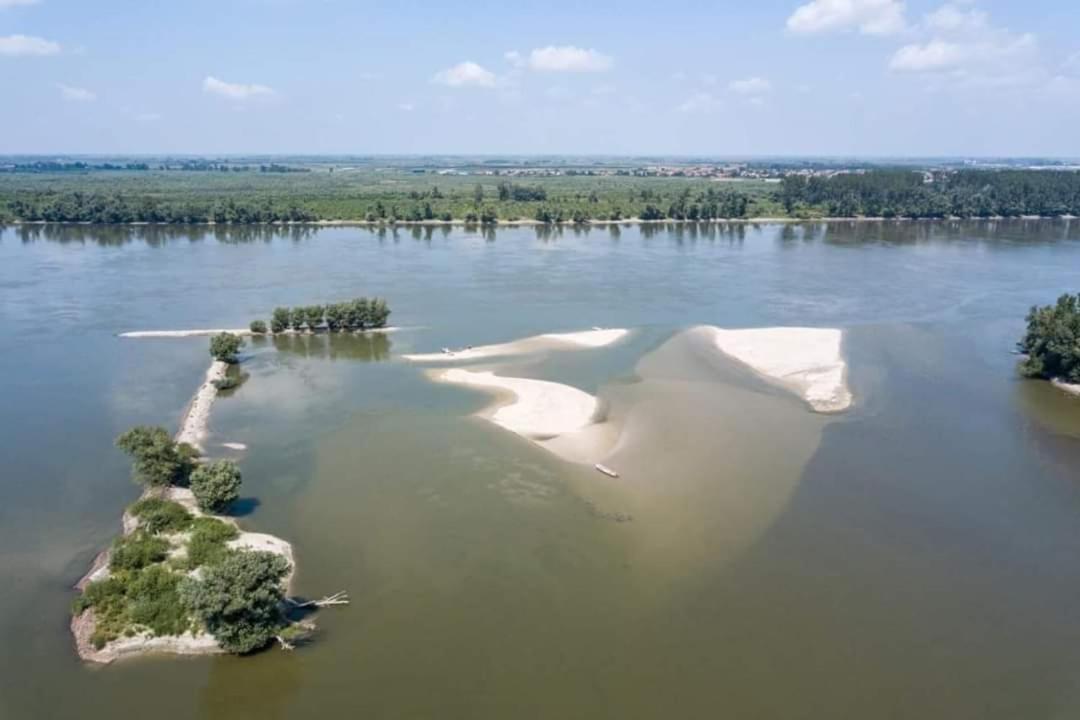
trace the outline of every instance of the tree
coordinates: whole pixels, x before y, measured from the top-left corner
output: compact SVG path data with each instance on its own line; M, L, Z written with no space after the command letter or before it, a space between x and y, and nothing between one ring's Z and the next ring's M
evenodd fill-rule
M289 570L288 561L272 552L232 552L218 565L205 568L202 579L188 578L180 585L180 595L183 601L201 621L226 652L245 653L262 648L272 640L287 623L282 610L284 599L283 579Z
M345 325L346 315L346 308L345 303L331 303L326 306L325 311L325 320L328 330L332 332L339 330Z
M221 460L197 466L190 474L190 487L200 508L205 512L214 513L224 513L239 497L239 490L242 480L241 472L235 462L227 460Z
M325 312L323 305L315 305L304 308L304 312L307 326L311 331L315 331L322 323Z
M252 333L259 334L265 334L267 331L267 327L265 322L261 320L256 320L251 322L249 328Z
M270 328L273 333L280 333L285 331L290 325L290 313L288 308L282 307L278 307L273 310Z
M289 309L289 325L294 331L298 331L302 329L306 320L306 316L305 309L301 307L296 307Z
M1072 383L1080 383L1080 293L1073 295L1065 294L1059 297L1056 305L1041 307L1032 307L1027 316L1027 330L1017 349L1028 356L1021 364L1021 371L1027 376L1048 379L1060 379Z
M475 206L479 207L483 201L484 197L484 190L483 185L477 183L474 188L473 197Z
M170 485L182 485L186 483L198 453L193 447L185 443L176 443L163 427L137 426L120 435L116 441L116 445L134 459L133 478L139 484L152 487L162 487Z
M217 361L233 364L238 362L237 354L245 342L238 336L231 333L224 332L212 337L210 341L210 355Z

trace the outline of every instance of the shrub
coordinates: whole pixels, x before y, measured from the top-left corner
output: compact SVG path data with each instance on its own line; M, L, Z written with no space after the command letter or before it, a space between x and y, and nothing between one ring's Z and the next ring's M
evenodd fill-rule
M213 518L205 517L195 519L191 536L187 546L187 558L186 567L190 570L203 566L220 564L229 553L227 542L239 536L239 532L235 526Z
M120 537L114 542L110 557L110 567L113 571L138 570L155 563L159 563L166 559L170 546L165 539L155 536L144 530L139 530L128 535Z
M190 577L180 584L180 596L227 652L246 653L265 647L286 624L281 607L284 600L282 581L289 569L288 563L280 556L266 552L237 552L230 554L218 565L206 569L201 580Z
M249 328L252 333L259 334L265 334L267 331L267 326L265 322L261 320L256 320L251 322Z
M115 444L134 459L133 477L137 483L148 486L166 486L170 484L182 485L186 482L198 453L191 445L174 442L166 430L160 427L138 426L118 436Z
M138 519L140 527L151 533L172 533L185 531L191 526L192 516L183 506L175 502L158 498L145 498L132 505L129 509L132 515Z
M237 355L244 343L241 337L231 333L221 333L212 337L210 341L210 354L215 360L232 364L238 361Z
M224 512L239 496L239 490L242 480L240 470L234 461L222 460L198 466L190 475L190 487L202 511L215 513Z
M1026 376L1050 379L1059 378L1071 383L1080 383L1080 292L1076 295L1063 294L1054 306L1032 307L1027 317L1027 332L1018 345L1018 350L1028 356L1021 364L1021 370Z

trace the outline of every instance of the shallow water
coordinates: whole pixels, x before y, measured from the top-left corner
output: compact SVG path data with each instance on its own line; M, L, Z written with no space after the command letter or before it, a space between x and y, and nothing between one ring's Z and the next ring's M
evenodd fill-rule
M161 718L440 717L1067 718L1080 714L1080 569L1080 400L1015 375L1012 350L1028 307L1080 289L1080 225L1059 222L646 228L547 233L531 229L375 232L361 229L196 231L69 228L0 230L1 426L0 548L0 718L113 718L136 706ZM404 331L380 338L302 337L255 341L245 353L246 383L215 406L208 451L241 460L245 476L242 524L292 540L300 563L295 590L309 596L347 589L354 604L321 613L316 641L292 654L273 650L250 658L146 659L93 669L75 658L66 626L71 585L119 528L119 510L137 494L112 437L136 422L174 425L207 366L206 339L121 340L122 330L242 326L278 305L330 301L362 294L387 296ZM498 366L519 375L564 382L600 396L621 436L609 460L623 475L610 480L470 415L489 401L482 392L433 383L398 355L596 326L633 327L633 337L612 347L514 359ZM732 363L706 355L682 329L699 324L739 327L789 324L844 327L855 408L839 417L821 416Z

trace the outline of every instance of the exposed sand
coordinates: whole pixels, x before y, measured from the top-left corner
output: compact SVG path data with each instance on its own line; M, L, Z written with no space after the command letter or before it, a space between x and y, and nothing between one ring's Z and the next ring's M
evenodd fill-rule
M236 451L242 451L247 450L247 446L243 443L235 442L224 442L220 445L225 448Z
M1051 381L1054 386L1071 395L1080 396L1080 384L1073 384L1065 382L1059 379L1054 379Z
M271 337L275 334L268 333L255 333L248 329L192 329L188 330L161 330L135 331L120 333L117 337L126 338L178 338L210 336L226 333L247 337L258 336ZM359 333L389 333L399 331L404 328L391 326L383 328L376 328L355 332ZM313 332L305 330L285 330L275 335L289 335L322 334L326 331Z
M752 368L760 374L797 393L817 412L836 412L846 410L852 403L852 396L846 384L846 364L841 353L843 333L840 329L816 328L780 327L732 330L711 328L715 345L718 349Z
M405 359L416 362L445 362L520 355L549 350L591 349L610 345L626 337L630 331L620 328L611 328L567 333L551 333L534 336L506 343L482 346L447 352L402 355Z
M481 416L510 431L533 440L544 440L582 429L593 423L598 407L596 398L576 388L553 382L522 378L502 377L490 372L476 372L460 369L449 369L431 374L436 380L502 391L512 396L513 401L482 412Z
M203 383L196 392L185 413L179 431L175 437L176 442L184 442L200 449L208 431L209 415L218 392L214 382L224 379L228 368L228 364L220 361L214 361L208 370Z

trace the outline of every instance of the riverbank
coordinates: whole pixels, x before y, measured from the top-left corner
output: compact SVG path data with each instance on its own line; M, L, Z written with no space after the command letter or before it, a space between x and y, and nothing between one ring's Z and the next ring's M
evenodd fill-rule
M982 222L1076 220L1080 215L1020 215L973 217L952 216L944 217L894 217L872 216L842 217L831 216L813 217L761 216L738 218L716 218L708 220L690 219L644 219L637 217L623 218L616 220L592 219L585 222L571 222L553 223L533 219L499 220L487 223L471 222L462 219L446 220L423 220L371 221L360 219L346 220L277 221L253 223L217 223L212 221L187 223L154 223L144 222L114 223L31 221L14 220L0 224L14 227L23 226L143 227L183 228L188 227L354 227L377 228L412 227L458 227L475 228L504 227L530 227L571 228L650 225L695 225L798 224L827 223L831 224L854 223L905 223Z

